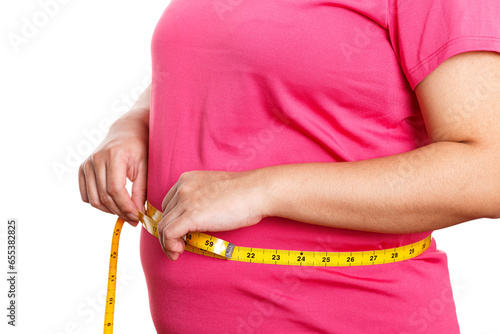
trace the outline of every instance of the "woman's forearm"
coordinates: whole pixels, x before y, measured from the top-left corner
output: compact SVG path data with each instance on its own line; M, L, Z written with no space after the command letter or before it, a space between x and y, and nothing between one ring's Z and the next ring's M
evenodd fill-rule
M257 224L264 216L277 216L303 222L340 228L386 233L406 233L430 231L482 217L495 218L500 217L500 137L498 129L500 117L500 80L500 57L495 53L463 53L448 59L417 85L415 91L429 137L434 143L405 153L374 159L352 162L295 164L271 166L242 172L208 171L185 171L168 191L162 202L163 217L157 228L164 251L174 260L184 249L183 236L189 232L212 232L232 230Z
M488 217L494 218L500 215L500 177L497 168L498 156L474 145L454 142L437 142L412 151L397 155L364 161L333 163L315 163L274 166L255 170L251 177L263 195L264 216L277 216L314 224L341 228L386 233L409 233L434 230L477 218Z

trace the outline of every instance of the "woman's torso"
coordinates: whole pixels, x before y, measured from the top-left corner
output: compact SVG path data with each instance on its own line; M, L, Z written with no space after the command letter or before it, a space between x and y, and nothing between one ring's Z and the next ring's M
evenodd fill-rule
M239 171L286 163L356 161L401 153L427 144L427 135L417 101L402 71L388 36L386 1L220 0L172 0L159 22L152 40L153 74L151 101L148 200L158 209L165 195L183 172L191 170L216 170ZM157 240L143 230L141 238L141 255L148 286L153 321L159 333L220 332L224 333L313 332L336 333L458 333L458 328L448 275L446 255L433 247L417 258L394 264L346 268L294 267L224 261L186 252L173 263L163 253ZM330 228L270 217L251 227L238 230L211 234L241 246L264 248L330 251L354 251L390 248L420 240L428 234L388 235ZM411 166L387 178L387 187L398 187L403 179L411 176Z

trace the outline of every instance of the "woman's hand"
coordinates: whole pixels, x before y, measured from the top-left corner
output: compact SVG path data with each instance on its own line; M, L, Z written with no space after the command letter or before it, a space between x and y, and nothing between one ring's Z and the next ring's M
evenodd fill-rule
M182 174L174 185L165 196L162 204L163 218L158 225L159 239L164 252L168 255L171 260L176 260L184 250L184 241L182 237L189 232L223 231L232 230L256 224L263 218L263 204L262 191L258 189L258 182L256 182L252 171L240 172L208 171L190 171Z
M104 212L113 213L134 226L138 224L137 210L143 210L146 195L148 152L148 124L149 110L132 110L114 123L110 129L107 136L94 153L89 156L79 168L79 184L81 196L83 201ZM127 178L133 182L131 198L125 188Z

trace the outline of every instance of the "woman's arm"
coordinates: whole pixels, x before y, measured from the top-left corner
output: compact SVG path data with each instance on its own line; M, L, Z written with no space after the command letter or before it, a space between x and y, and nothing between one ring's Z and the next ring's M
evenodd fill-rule
M150 97L150 85L141 95L129 111L117 120L111 127L106 137L96 150L84 161L79 170L79 185L82 200L90 204L94 207L105 212L117 214L122 219L137 226L137 211L143 208L146 196L147 176ZM125 189L127 178L133 182L131 197Z
M254 177L258 180L267 203L265 215L278 216L320 225L367 231L389 233L408 233L434 230L481 217L495 218L500 217L500 54L475 52L458 55L449 59L417 86L416 91L432 144L409 152L377 159L345 163L289 165L266 168L255 171Z
M187 232L228 230L254 224L266 216L278 216L303 222L340 228L387 233L407 233L439 229L473 219L485 217L498 218L500 214L500 55L496 53L473 52L457 55L447 60L417 86L416 91L432 144L403 154L356 162L295 164L268 167L240 173L212 172L189 172L184 174L166 196L163 203L164 217L159 226L164 251L174 260L184 248L181 237ZM239 207L238 213L229 213L227 207Z

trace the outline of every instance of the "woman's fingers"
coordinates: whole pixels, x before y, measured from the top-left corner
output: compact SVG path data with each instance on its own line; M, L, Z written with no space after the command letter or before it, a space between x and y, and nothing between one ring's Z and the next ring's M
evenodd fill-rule
M147 149L146 145L142 150L132 144L123 143L113 146L109 145L105 145L99 150L90 156L81 166L79 172L79 183L82 200L89 203L94 207L102 211L117 214L120 218L134 226L138 225L138 210L142 211L146 197L147 175L147 158L144 153ZM132 189L132 196L130 196L126 188L127 178L133 182Z
M79 188L82 201L86 203L89 203L89 201L87 193L87 188L85 176L83 169L83 165L80 165L78 174Z
M262 218L258 209L261 206L255 180L249 173L230 173L222 171L190 171L182 174L177 181L167 193L162 203L163 216L158 226L158 232L163 251L172 259L176 259L185 248L183 237L189 232L226 231L248 226L258 223Z
M185 246L183 236L189 232L190 232L189 228L185 221L186 216L180 207L176 205L169 213L164 216L158 225L158 231L160 243L165 254L172 260L176 260L183 251Z
M110 209L101 202L97 184L95 172L95 168L91 156L83 164L83 170L85 178L86 190L87 197L89 202L91 206L105 212L110 213L114 213Z
M165 207L162 202L162 206L163 208L162 211L165 216L167 214L176 207L179 202L179 200L178 196L173 196L175 197L171 198L169 202L168 202ZM165 199L164 202L165 204Z
M144 213L144 204L146 200L147 192L147 166L140 164L137 172L135 176L130 177L130 180L133 182L131 199L134 204L136 209ZM137 212L134 213L137 214Z
M128 161L123 161L119 158L111 159L107 162L106 175L106 190L109 197L120 211L120 214L126 217L125 220L135 226L138 224L138 218L137 209L126 188L127 176L127 170L128 170L134 167L128 165Z
M107 155L105 155L97 153L93 155L92 159L94 163L94 168L96 177L96 181L99 194L99 198L102 203L110 210L117 215L122 219L126 221L130 221L131 220L119 207L112 196L111 196L108 188L108 184L111 178L113 180L119 179L126 176L118 175L114 175L109 171L109 167L110 161L114 158ZM118 190L114 188L113 189L112 193L116 193Z
M169 204L172 200L177 191L178 183L177 181L170 189L165 196L162 202L162 212L166 214L167 213L168 213L167 209ZM170 209L174 207L172 206L170 206Z

